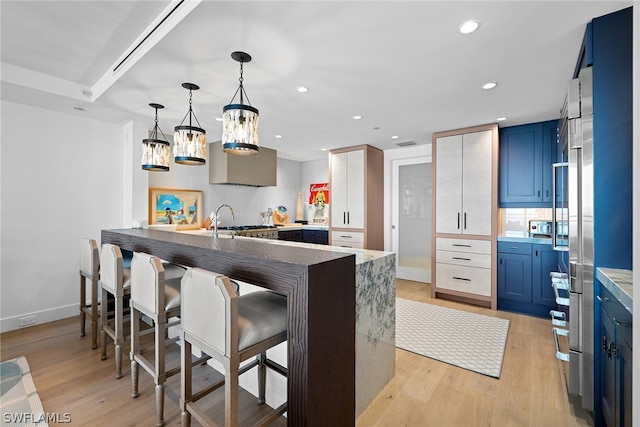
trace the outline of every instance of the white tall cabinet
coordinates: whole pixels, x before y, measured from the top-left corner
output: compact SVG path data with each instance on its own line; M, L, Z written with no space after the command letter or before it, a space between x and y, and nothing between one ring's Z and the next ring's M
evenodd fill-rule
M433 197L433 246L436 250L432 263L432 297L447 297L497 308L497 297L496 248L498 217L497 187L498 137L497 124L487 125L436 133L432 139L434 192Z
M341 246L382 250L384 245L383 238L383 151L367 145L363 145L334 150L330 154L330 193L329 197L330 213L330 245Z

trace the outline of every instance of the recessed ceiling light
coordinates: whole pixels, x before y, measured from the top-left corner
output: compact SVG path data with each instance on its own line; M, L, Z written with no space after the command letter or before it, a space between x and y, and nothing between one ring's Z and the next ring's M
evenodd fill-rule
M276 136L275 134L275 138L279 138L277 139L282 138L282 135L277 134Z
M398 139L399 137L400 136L395 135L390 138L394 139Z
M493 82L488 82L483 85L482 88L486 90L495 88L497 85L497 83Z
M329 149L325 148L321 148L321 151L326 151Z
M78 106L72 108L75 110L78 111L85 111L85 109L81 107L76 107Z
M92 96L92 92L91 91L87 89L83 89L82 91L83 95L87 97L91 97Z
M479 28L479 22L474 20L470 20L465 22L459 26L458 31L462 34L469 34L475 31Z
M296 90L301 93L305 93L309 91L309 89L307 87L303 86L298 86Z
M500 117L495 120L497 121L504 121L508 118L506 117Z
M223 120L223 118L221 117L216 117L215 120L218 121L222 122Z
M353 118L354 120L358 120L362 119L362 116L360 115L354 115Z
M373 126L373 130L380 130L380 127L378 126L374 127Z

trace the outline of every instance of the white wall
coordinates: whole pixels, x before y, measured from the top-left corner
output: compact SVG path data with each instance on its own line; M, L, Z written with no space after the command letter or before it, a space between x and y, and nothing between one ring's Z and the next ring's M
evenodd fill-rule
M197 190L203 191L204 214L208 216L210 212L222 204L229 204L234 210L234 221L227 209L220 210L221 225L251 225L263 223L259 213L270 207L285 206L289 212L289 218L292 223L295 219L297 196L300 185L301 163L293 161L277 158L277 187L254 187L234 185L214 184L209 184L209 163L204 166L192 166L182 165L171 162L169 172L149 172L149 187Z
M1 105L2 117L1 143L0 254L0 332L17 329L21 317L35 315L37 324L77 315L79 311L79 240L84 237L95 238L100 245L100 230L114 228L130 228L134 219L147 219L148 187L178 188L203 190L206 215L221 203L231 204L235 212L235 225L260 224L259 212L280 205L288 207L291 221L295 220L298 192L301 188L301 163L278 158L277 187L260 188L231 185L212 185L208 183L208 167L178 165L173 162L169 173L149 173L139 167L142 138L146 137L147 124L132 122L122 126L3 101ZM232 222L227 211L221 215L227 224Z
M78 314L79 280L79 242L82 237L90 237L99 241L101 228L122 228L125 212L122 193L124 187L123 170L123 127L79 117L2 101L1 158L1 196L0 331L17 329L19 317L35 314L37 322L41 323Z

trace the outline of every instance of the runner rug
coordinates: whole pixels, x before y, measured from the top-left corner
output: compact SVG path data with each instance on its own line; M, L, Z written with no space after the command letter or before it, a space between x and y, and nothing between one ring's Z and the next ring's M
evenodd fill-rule
M417 302L396 297L396 347L472 371L496 378L500 377L501 369L509 326L509 320L477 314L435 305Z
M2 420L0 424L14 426L48 426L47 419L45 412L35 387L31 374L29 366L25 357L22 356L17 358L0 363L0 403Z

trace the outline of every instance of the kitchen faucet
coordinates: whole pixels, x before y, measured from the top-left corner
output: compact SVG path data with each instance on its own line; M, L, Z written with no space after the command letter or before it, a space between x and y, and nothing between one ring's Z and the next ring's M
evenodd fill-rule
M213 237L218 238L218 214L220 209L224 207L225 207L229 208L232 218L232 222L234 219L234 212L231 206L227 204L222 204L216 209L215 213L214 228Z

